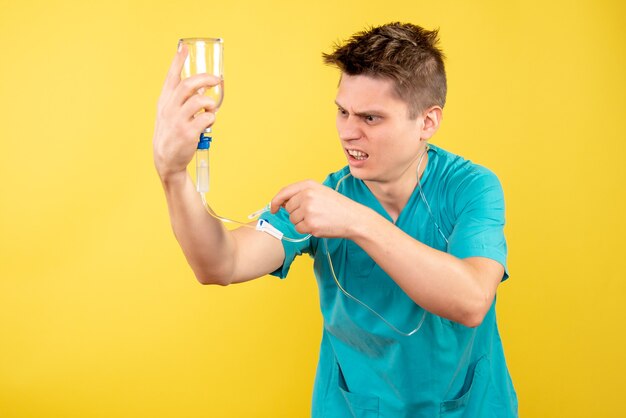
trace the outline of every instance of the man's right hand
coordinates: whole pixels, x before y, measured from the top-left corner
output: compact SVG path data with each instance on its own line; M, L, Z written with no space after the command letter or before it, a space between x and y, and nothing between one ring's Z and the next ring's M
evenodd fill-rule
M157 107L157 114L153 142L154 162L162 182L177 176L186 177L186 169L196 150L200 134L215 122L215 103L211 98L196 93L200 89L217 85L222 81L218 77L206 74L198 74L181 81L180 74L188 52L187 47L182 45L171 65L161 92Z

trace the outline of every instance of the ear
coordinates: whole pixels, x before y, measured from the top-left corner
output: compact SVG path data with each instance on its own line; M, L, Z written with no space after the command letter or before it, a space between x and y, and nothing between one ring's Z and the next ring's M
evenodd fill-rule
M422 115L423 119L423 126L421 134L420 139L425 141L430 139L437 131L439 127L442 120L443 116L442 108L438 106L433 106L425 110Z

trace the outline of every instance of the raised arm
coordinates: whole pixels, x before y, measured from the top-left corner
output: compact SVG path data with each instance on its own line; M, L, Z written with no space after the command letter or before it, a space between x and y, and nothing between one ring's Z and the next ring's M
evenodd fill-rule
M167 76L158 102L156 123L153 141L155 165L165 192L172 228L188 262L200 283L225 285L257 278L273 271L281 265L284 259L284 251L280 241L264 233L247 228L229 231L206 211L186 169L194 155L200 133L215 121L215 104L210 98L196 93L198 89L218 84L221 80L210 75L200 74L181 81L180 74L187 52L184 45L174 58ZM198 113L202 108L206 111Z

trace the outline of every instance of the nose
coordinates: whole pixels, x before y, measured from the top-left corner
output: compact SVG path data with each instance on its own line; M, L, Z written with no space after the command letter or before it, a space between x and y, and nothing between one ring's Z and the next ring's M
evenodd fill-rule
M343 115L339 114L336 121L336 125L339 137L343 141L349 141L361 138L362 136L362 132L358 124L357 118L351 115Z

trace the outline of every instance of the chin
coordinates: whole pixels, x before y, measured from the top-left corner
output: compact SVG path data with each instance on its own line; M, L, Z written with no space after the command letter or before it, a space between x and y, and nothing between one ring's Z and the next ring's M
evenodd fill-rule
M350 166L349 165L350 174L355 178L364 181L369 181L374 180L373 176L363 169Z

